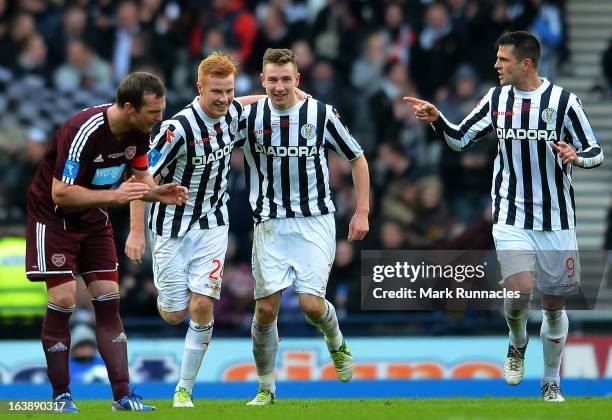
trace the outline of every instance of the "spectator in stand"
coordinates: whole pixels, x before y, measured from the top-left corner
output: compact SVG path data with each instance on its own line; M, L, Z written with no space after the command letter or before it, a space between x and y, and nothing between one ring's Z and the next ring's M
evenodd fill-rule
M395 60L391 60L385 64L383 71L384 75L379 84L379 88L370 98L368 102L369 113L371 116L369 123L373 125L374 134L373 138L378 144L387 143L399 142L404 122L404 117L410 118L408 113L405 113L402 104L402 98L409 89L408 72L406 64Z
M267 48L288 48L295 39L295 31L288 25L286 16L284 12L279 6L269 5L263 10L259 24L259 30L255 39L253 49L253 54L251 55L247 69L253 73L261 72L261 60Z
M150 41L150 54L156 65L162 68L164 79L168 80L172 80L175 68L183 49L176 46L183 46L188 44L188 36L186 30L180 21L182 10L178 2L172 1L167 3L164 8L163 0L143 0L139 14L140 25L144 33L146 33ZM190 74L194 72L189 70Z
M311 92L312 88L313 70L315 62L315 59L311 45L306 39L298 39L292 44L291 48L295 54L296 63L300 71L300 89L306 92Z
M84 40L75 38L69 40L66 46L66 62L55 71L54 76L54 83L57 88L62 91L73 91L79 89L86 89L93 90L97 87L109 87L112 83L112 71L110 65L99 57Z
M67 59L67 51L69 40L77 38L87 40L88 44L97 46L99 41L96 36L96 32L91 30L88 26L88 16L85 8L77 4L74 4L67 7L64 11L62 17L62 25L57 31L53 32L49 38L49 61L54 66L61 66Z
M379 155L374 163L373 187L374 185L377 201L381 201L383 197L387 195L389 189L395 181L406 181L415 182L421 175L417 167L417 163L413 150L405 149L397 142L388 142L380 145L377 150Z
M23 43L31 36L37 33L34 19L31 14L23 12L19 12L11 18L7 17L7 23L4 23L7 27L5 34L0 37L0 65L9 68L13 67L15 59Z
M409 59L410 48L414 42L414 34L405 18L404 10L401 3L397 1L392 1L386 5L384 13L384 26L381 33L385 41L387 57L392 60L408 63Z
M491 83L498 83L498 75L493 69L490 63L495 61L496 51L492 46L499 35L512 28L512 21L508 12L508 8L506 2L500 1L489 3L475 3L476 10L472 18L468 20L467 28L469 41L466 46L467 50L467 56L470 62L477 71L479 79Z
M446 199L451 203L457 217L465 226L480 218L490 201L491 180L489 175L492 171L494 158L498 144L494 141L480 141L460 155L446 147L441 147L440 174L444 187ZM475 70L470 65L461 65L453 77L453 85L449 87L446 98L440 102L440 109L453 120L461 120L469 113L480 98Z
M531 0L532 5L536 8L537 14L529 29L539 40L541 45L541 53L539 65L539 73L542 77L546 77L552 82L556 75L556 70L558 62L558 51L562 44L564 36L561 18L561 13L557 5L551 1L543 0Z
M408 244L414 249L431 249L440 243L444 242L451 236L454 226L454 222L452 213L443 195L443 187L439 178L434 175L430 175L419 180L417 184L417 201L415 217L415 221L411 225L407 232Z
M51 68L48 63L47 58L47 46L43 37L38 33L34 33L25 39L20 46L20 50L13 67L13 71L15 75L30 75L38 77L46 84L51 80Z
M380 81L383 75L383 70L386 60L385 43L384 38L379 32L372 32L366 38L362 48L362 53L360 57L353 62L350 74L350 78L351 84L355 91L360 93L354 100L355 129L354 129L355 135L359 138L366 153L371 153L375 148L376 139L370 119L370 110L368 104L369 99L380 87Z
M90 326L83 324L76 324L71 331L70 356L69 366L70 364L70 375L73 383L108 383L108 376L105 364L98 352L95 333Z
M385 39L381 34L376 32L370 34L365 40L361 56L353 63L351 74L351 82L354 88L358 90L362 95L368 96L375 92L379 86L379 81L383 74L383 69L387 59L385 48Z
M255 12L258 20L261 20L261 16L269 6L277 7L283 10L288 24L295 27L297 33L303 33L306 29L305 27L309 18L307 8L304 2L299 0L296 2L292 0L270 0L266 2L255 0L256 5Z
M113 74L115 80L120 80L129 73L132 65L132 50L135 38L142 31L139 24L138 7L137 3L131 1L122 2L118 7L117 14L117 24L114 35L114 44L112 56Z
M199 6L197 23L192 29L190 35L190 52L193 59L200 60L202 56L200 50L205 32L209 27L218 27L223 33L225 41L229 49L236 52L236 57L240 63L246 63L251 57L253 50L253 46L257 33L257 25L253 14L245 8L242 0L214 0Z
M32 127L27 132L25 143L16 155L7 171L3 175L5 184L7 188L6 194L3 194L7 201L5 205L10 209L11 219L7 222L16 223L25 223L26 211L26 192L35 174L47 148L48 136L44 131L36 127Z
M353 107L352 105L353 97L352 93L340 77L337 77L335 68L330 60L322 58L315 62L312 72L312 82L311 87L308 93L320 101L331 105L337 109L341 114L344 121L350 127L353 121Z
M351 2L347 0L326 0L326 5L320 9L311 26L311 34L310 38L313 42L315 55L326 58L333 61L338 71L343 74L350 71L350 67L354 57L357 55L361 41L361 35L359 31L361 26L359 20L351 6L358 2Z
M383 220L392 220L401 225L402 229L406 229L412 224L416 222L417 204L417 184L403 179L397 179L392 182L387 189L385 194L381 197L379 218Z
M329 278L328 292L336 309L336 312L339 320L346 318L348 312L356 313L360 311L360 304L361 300L360 293L360 260L356 255L355 248L356 244L345 239L337 240L336 249L336 254Z
M378 248L382 250L403 250L410 249L407 242L405 233L400 224L392 220L385 220L378 229L379 235L379 244Z
M459 63L460 58L463 52L464 44L462 34L453 27L448 10L442 3L432 3L426 9L423 26L418 33L416 41L411 49L410 72L418 89L425 98L433 98L437 89L448 81Z

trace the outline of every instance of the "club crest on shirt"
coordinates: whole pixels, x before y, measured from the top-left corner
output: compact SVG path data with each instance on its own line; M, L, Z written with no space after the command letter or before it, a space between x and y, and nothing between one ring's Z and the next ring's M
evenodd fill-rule
M134 157L136 153L136 146L128 146L125 150L125 155L126 159L130 160L130 159L134 158Z
M554 122L556 120L556 116L557 114L555 109L553 108L547 108L542 111L541 117L543 121L549 124Z
M238 121L234 119L233 119L230 124L229 126L229 130L232 135L234 135L237 133L238 129Z
M301 127L300 131L301 135L306 139L309 140L315 137L316 133L316 129L314 125L312 124L305 124Z

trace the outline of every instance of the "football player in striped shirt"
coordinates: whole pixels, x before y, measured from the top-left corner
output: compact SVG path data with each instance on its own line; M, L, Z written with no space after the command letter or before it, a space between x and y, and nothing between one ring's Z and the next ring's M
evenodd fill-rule
M275 401L274 367L279 342L277 324L281 293L289 286L293 286L307 321L322 332L339 379L346 382L352 378L354 362L340 330L334 306L325 299L328 277L334 259L336 234L334 217L335 207L331 197L326 153L330 149L351 164L356 200L355 212L349 224L348 240L362 240L368 231L369 195L369 178L367 162L359 145L341 121L337 112L331 106L310 98L302 100L293 93L300 79L293 51L286 49L268 49L263 58L263 69L260 78L267 95L245 111L247 123L244 150L251 205L254 213L255 225L252 262L255 281L256 308L252 326L253 350L259 381L259 389L256 396L248 405L268 405Z
M603 163L603 153L579 100L575 95L538 76L540 45L536 37L526 31L503 34L496 42L498 50L495 68L499 75L500 87L492 88L460 125L451 124L431 103L406 96L405 101L412 104L417 119L431 124L453 150L462 150L491 131L495 131L499 145L494 167L492 191L493 207L493 235L504 282L507 288L521 293L520 299L506 299L504 309L509 331L509 348L504 367L504 376L507 384L516 385L523 379L525 353L528 342L526 328L529 312L529 303L534 286L540 290L543 320L540 335L542 339L545 366L541 383L541 392L546 402L564 402L560 387L560 362L568 331L568 320L565 308L565 296L580 291L580 274L575 227L575 211L573 189L571 182L572 167L593 168Z

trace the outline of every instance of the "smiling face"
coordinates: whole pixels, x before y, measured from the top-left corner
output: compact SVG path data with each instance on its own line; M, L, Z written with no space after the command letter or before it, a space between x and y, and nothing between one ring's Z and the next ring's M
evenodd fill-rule
M260 76L262 85L275 108L281 110L287 109L296 104L298 100L294 90L299 84L300 75L292 62L282 64L275 64L269 63L264 65L263 72Z
M531 59L527 58L523 60L519 61L513 51L513 45L501 45L498 47L497 58L494 67L498 72L500 84L501 86L516 85L519 81L525 77L526 61Z
M224 77L216 77L209 75L197 83L200 96L199 103L206 115L212 118L220 118L226 115L234 98L234 73Z

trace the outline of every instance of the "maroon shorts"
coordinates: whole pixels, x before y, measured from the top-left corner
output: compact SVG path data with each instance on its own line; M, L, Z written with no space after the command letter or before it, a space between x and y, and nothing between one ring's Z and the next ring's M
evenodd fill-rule
M33 281L68 279L82 276L86 283L96 280L110 280L117 281L118 277L117 268L118 262L112 227L108 225L91 232L73 232L40 223L28 218L26 234L26 273L28 278Z

